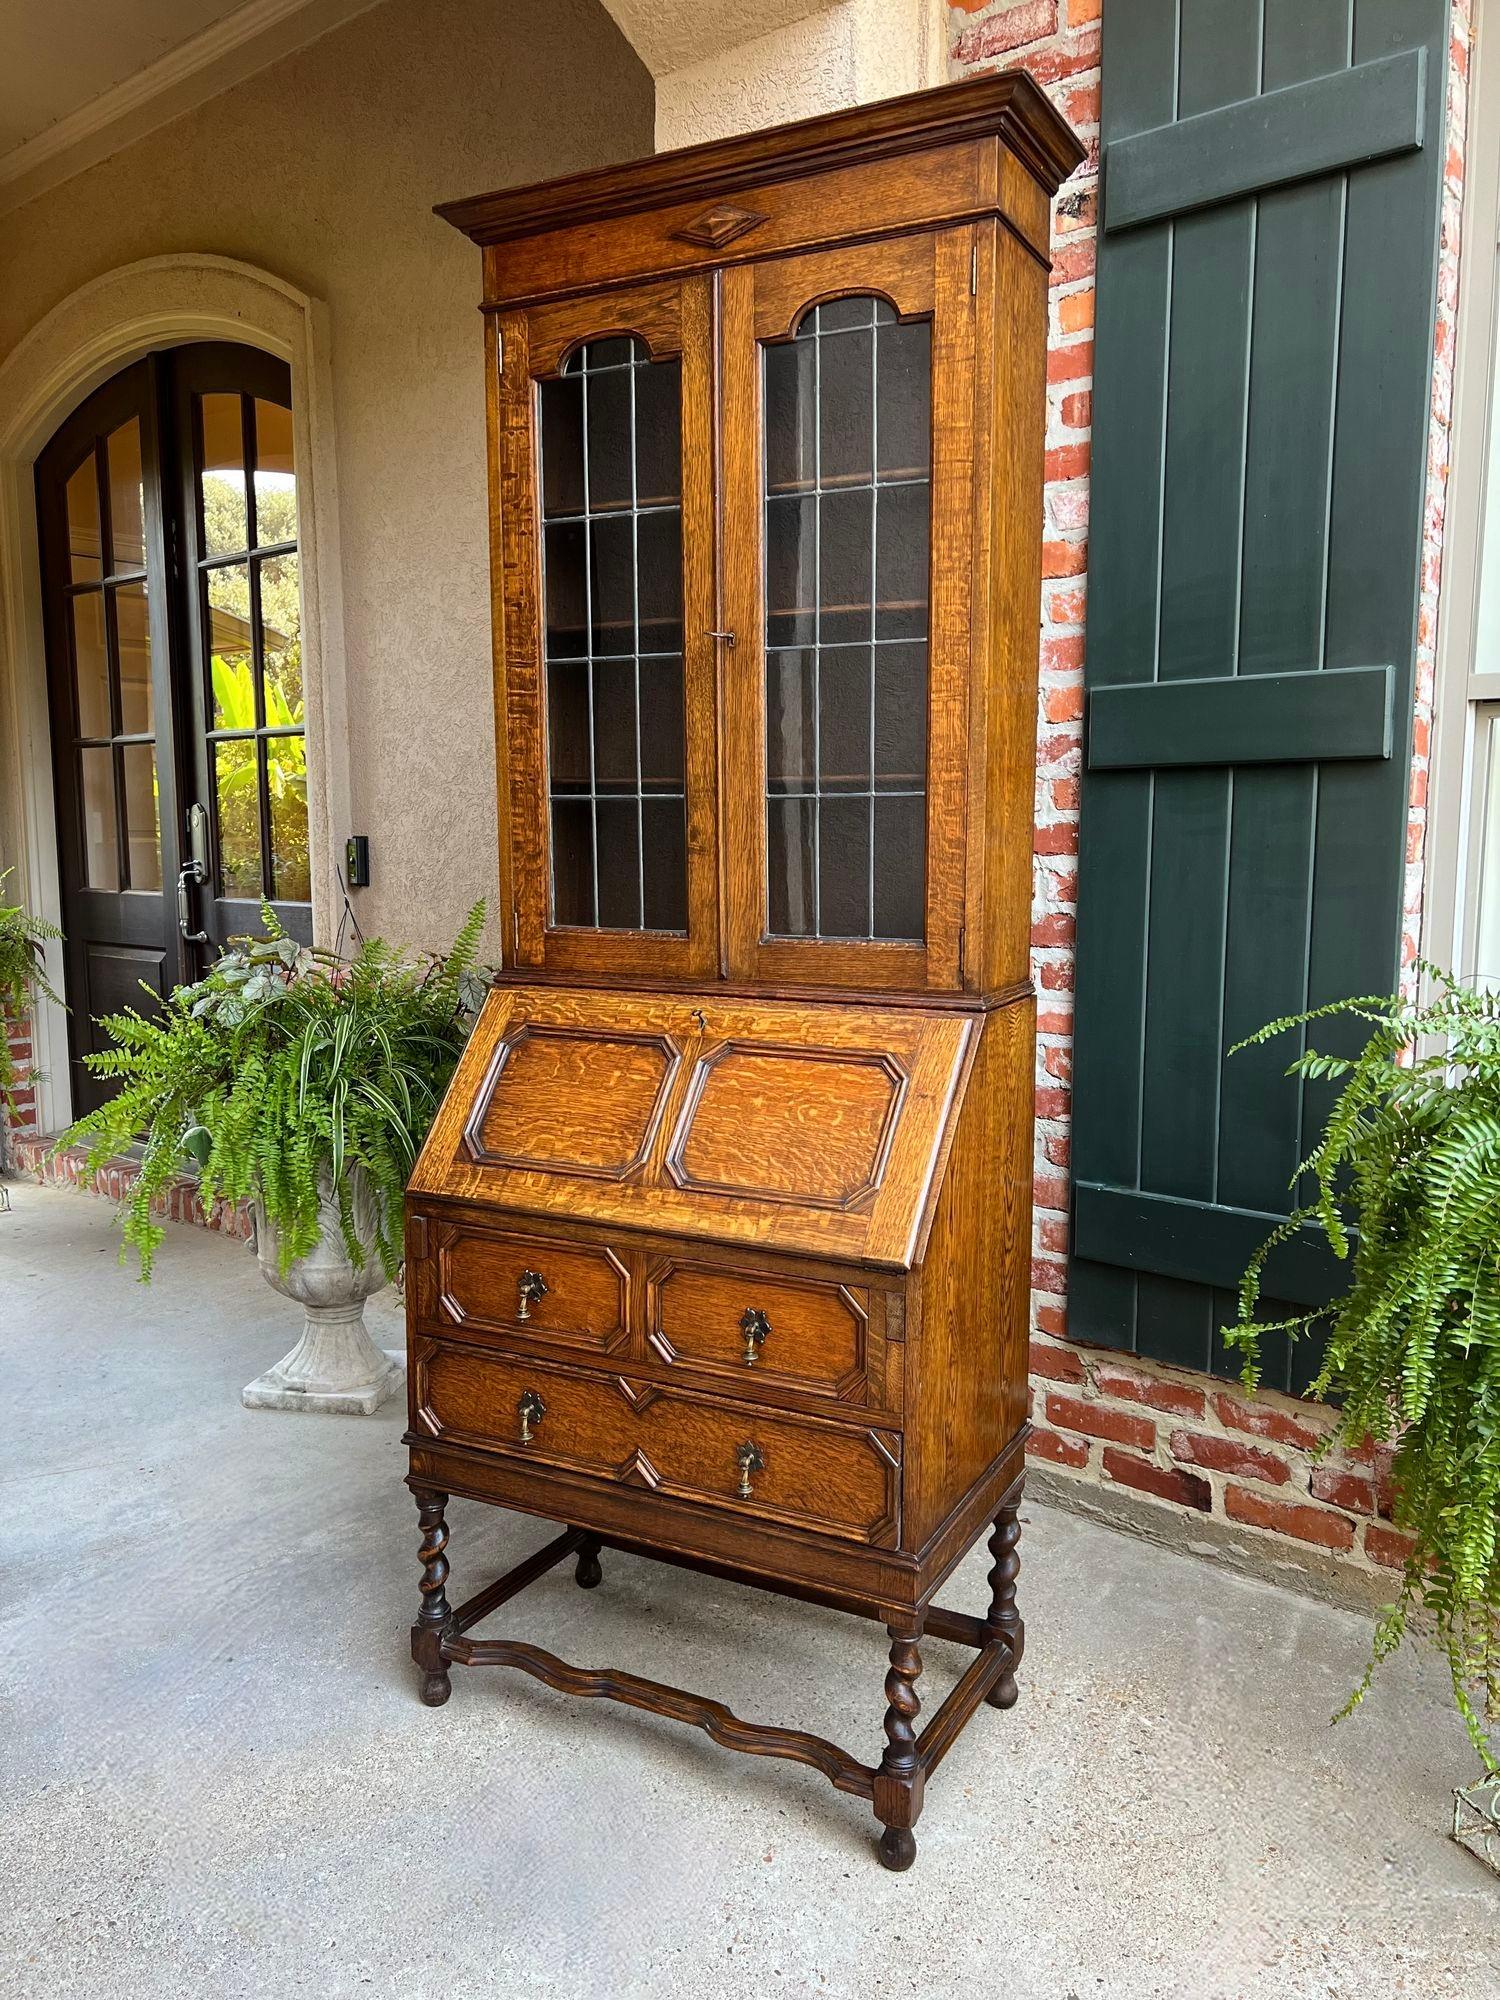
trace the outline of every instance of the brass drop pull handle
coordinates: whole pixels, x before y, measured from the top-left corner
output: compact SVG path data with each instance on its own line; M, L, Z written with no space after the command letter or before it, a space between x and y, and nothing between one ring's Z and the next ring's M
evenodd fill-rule
M518 1281L518 1311L517 1316L520 1321L527 1321L531 1316L531 1306L547 1294L549 1288L541 1274L531 1269L527 1269L522 1272Z
M533 1425L539 1424L546 1414L546 1405L538 1392L528 1388L520 1395L517 1406L520 1423L519 1441L523 1444L529 1444L533 1438Z
M765 1461L758 1447L750 1440L737 1447L736 1459L739 1470L738 1496L745 1499L752 1497L752 1475L765 1471Z
M772 1330L768 1317L761 1309L748 1308L741 1317L740 1327L744 1340L744 1362L746 1366L753 1366L758 1358L758 1350L767 1340Z

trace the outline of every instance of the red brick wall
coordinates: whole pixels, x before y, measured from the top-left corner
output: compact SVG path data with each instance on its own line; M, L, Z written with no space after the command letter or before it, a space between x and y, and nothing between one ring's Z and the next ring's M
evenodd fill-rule
M13 1165L43 1185L73 1188L120 1203L128 1197L139 1170L131 1159L112 1160L92 1175L86 1170L86 1150L76 1146L57 1153L50 1139L31 1136L12 1140ZM154 1212L164 1219L202 1226L243 1241L252 1234L252 1220L247 1206L222 1202L204 1204L196 1179L185 1174L173 1180L154 1206Z
M1207 1514L1268 1542L1313 1544L1367 1570L1399 1565L1405 1548L1382 1507L1389 1498L1370 1463L1314 1458L1330 1422L1325 1412L1268 1391L1253 1400L1205 1377L1086 1348L1067 1339L1068 1182L1079 780L1082 737L1102 0L949 0L951 72L955 77L1023 66L1046 88L1090 150L1057 199L1053 235L1033 918L1033 973L1039 993L1032 1373L1033 1455L1058 1475L1102 1488L1120 1487L1188 1517ZM1420 623L1405 952L1412 958L1420 915L1427 747L1438 600L1462 181L1470 0L1455 0L1449 80L1449 127Z
M74 1187L118 1201L126 1196L137 1174L133 1161L116 1161L91 1177L85 1170L85 1152L79 1147L54 1156L51 1138L41 1134L37 1118L36 1091L28 1079L34 1061L30 1018L14 1019L0 1015L0 1028L6 1035L15 1074L20 1081L14 1093L15 1107L0 1134L0 1166L23 1173L45 1184ZM168 1219L199 1224L242 1239L250 1235L249 1212L233 1205L202 1203L196 1180L186 1175L171 1183L158 1209Z
M14 1163L18 1141L37 1135L38 1130L36 1094L31 1075L34 1058L30 1016L16 1017L0 1012L0 1034L4 1034L8 1048L12 1074L16 1080L10 1108L0 1107L0 1169Z

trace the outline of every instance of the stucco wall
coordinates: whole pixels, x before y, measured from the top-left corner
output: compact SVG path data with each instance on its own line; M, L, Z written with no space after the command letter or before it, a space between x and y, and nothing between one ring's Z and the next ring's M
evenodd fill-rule
M114 266L168 252L213 252L264 267L324 301L329 307L348 671L354 827L371 836L374 882L356 901L364 931L424 944L441 942L476 895L495 896L496 865L478 252L429 213L433 202L649 152L655 107L650 77L596 0L390 0L0 221L0 360L55 303Z

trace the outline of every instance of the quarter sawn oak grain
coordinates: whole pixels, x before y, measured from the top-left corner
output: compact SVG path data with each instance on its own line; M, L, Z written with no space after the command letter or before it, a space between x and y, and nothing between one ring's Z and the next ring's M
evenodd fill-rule
M503 963L408 1188L409 1479L420 1508L421 1605L410 1642L425 1703L449 1699L452 1666L506 1665L562 1691L676 1717L731 1750L806 1763L875 1812L884 1866L910 1868L926 1783L975 1714L1014 1703L1024 1635L1016 1592L1026 1408L1034 1006L1028 978L1049 200L1081 149L1031 81L1008 74L440 210L483 247ZM541 392L582 344L622 338L681 369L683 929L629 931L559 923L554 912L544 546L539 489ZM867 602L857 581L824 608L823 541L853 485L869 495L869 759L822 772L821 709L813 718L813 847L863 783L870 827L920 824L923 870L887 940L828 934L796 914L773 936L770 912L793 905L768 833L767 641L786 705L808 669L767 625L765 356L800 383L797 330L812 309L829 307L831 337L859 326L862 299L866 325L912 326L889 351L870 332L868 471L840 472L841 423L857 434L858 370L813 406L814 469L775 477L817 520L814 565L771 604L833 653ZM708 1696L471 1631L564 1560L584 1591L608 1587L617 1549L876 1620L888 1629L884 1725L861 1756L798 1729L742 1720ZM546 1546L455 1608L446 1596L449 1495L567 1524ZM925 749L880 767L875 752L880 631L897 646L925 603ZM930 351L928 467L882 475L877 453L883 353ZM925 600L913 575L880 591L884 478L926 492L930 549ZM599 840L596 671L593 612L560 620L586 691L588 820ZM937 1606L943 1581L986 1535L992 1560L985 1615ZM586 483L577 532L586 591L619 533L597 522ZM973 1649L956 1683L926 1673L927 1637ZM921 801L903 819L879 817L882 781ZM634 709L640 828L648 778ZM579 452L592 451L581 389Z

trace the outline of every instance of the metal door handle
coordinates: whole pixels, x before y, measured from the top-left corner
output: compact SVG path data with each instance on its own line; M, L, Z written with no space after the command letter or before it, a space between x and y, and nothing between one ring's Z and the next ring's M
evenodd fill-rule
M205 931L192 929L192 914L189 887L201 885L205 875L196 860L186 863L179 873L177 884L177 908L179 932L182 939L190 943L209 943L208 935Z
M531 1269L525 1269L520 1275L518 1282L518 1305L517 1318L522 1322L531 1318L531 1306L547 1294L549 1288L541 1274Z

